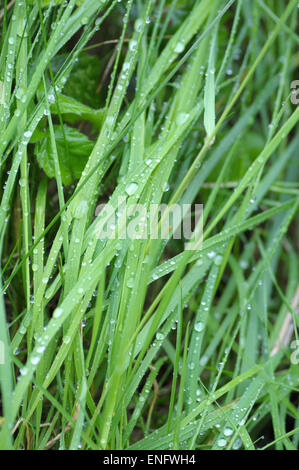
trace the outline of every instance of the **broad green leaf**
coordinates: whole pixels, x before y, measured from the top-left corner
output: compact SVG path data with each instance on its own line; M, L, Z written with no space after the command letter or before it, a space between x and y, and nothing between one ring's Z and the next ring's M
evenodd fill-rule
M81 53L78 58L66 83L63 90L64 94L74 98L83 103L93 108L100 108L100 95L96 92L101 79L100 71L101 67L99 57L85 53Z
M103 109L96 110L90 107L85 105L78 101L74 98L64 95L58 95L58 102L50 106L52 113L56 114L60 113L64 115L65 120L71 123L84 120L91 122L97 129L100 129L104 118L105 113Z
M88 139L84 134L75 129L68 126L64 125L64 133L59 125L55 125L54 130L58 155L62 180L63 184L71 184L75 179L79 179L81 175L89 155L93 148L93 142ZM40 167L44 170L48 177L52 178L55 177L54 157L51 145L50 133L48 129L44 138L35 145L35 154ZM65 142L65 138L67 142L67 146Z

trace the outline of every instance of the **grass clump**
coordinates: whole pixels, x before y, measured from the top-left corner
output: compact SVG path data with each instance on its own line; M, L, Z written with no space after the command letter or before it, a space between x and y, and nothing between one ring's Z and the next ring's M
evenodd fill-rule
M298 112L291 86L298 63L298 1L201 0L197 1L86 1L3 1L1 7L0 112L1 195L0 216L1 285L0 296L1 383L0 442L1 449L241 449L298 449L298 346L297 339L299 266L298 261ZM120 197L129 205L140 204L149 211L153 204L179 205L203 203L203 241L192 250L181 239L103 238L97 236L98 221L104 218L110 226ZM113 214L95 217L98 205L109 201ZM169 215L167 209L159 224Z

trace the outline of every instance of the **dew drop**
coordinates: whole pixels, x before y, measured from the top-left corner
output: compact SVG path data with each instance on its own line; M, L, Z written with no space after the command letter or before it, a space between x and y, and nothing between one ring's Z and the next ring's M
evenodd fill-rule
M24 137L29 139L32 135L32 132L28 130L25 132L24 133Z
M200 332L205 328L203 327L205 327L203 322L197 322L194 327L195 331Z
M20 372L22 376L25 376L28 372L28 368L26 367L24 367L20 369Z
M135 51L136 50L137 42L136 40L131 40L130 45L129 43L129 48L131 51Z
M184 43L181 41L179 41L176 45L174 51L175 52L177 53L181 53L184 49Z
M136 32L140 32L142 30L143 22L141 19L137 19L135 22L135 23L134 27Z
M225 428L223 432L224 435L227 436L227 437L232 435L233 434L233 430L230 428Z
M224 447L227 443L226 439L220 438L219 440L218 438L217 445L220 447Z
M30 360L33 365L37 365L40 361L40 356L32 356Z
M217 255L214 260L214 264L218 266L221 265L223 257L221 255Z
M136 192L138 188L138 184L134 182L132 182L128 184L125 190L128 195L130 196L136 193Z
M60 308L57 308L54 312L53 317L55 318L59 318L61 316L63 312L62 308L58 307Z

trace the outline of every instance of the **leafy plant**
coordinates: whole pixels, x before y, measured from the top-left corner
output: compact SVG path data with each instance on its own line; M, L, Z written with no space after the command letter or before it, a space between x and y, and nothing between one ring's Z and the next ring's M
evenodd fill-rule
M101 77L100 72L100 61L98 57L85 53L81 53L78 57L76 62L72 69L72 71L64 87L64 93L69 96L74 98L87 105L94 108L100 107L99 95L97 93L98 84Z
M93 142L89 140L86 136L77 130L66 125L62 126L56 125L53 127L56 150L58 155L59 165L63 184L69 184L75 179L79 179L93 147ZM49 128L42 139L35 146L35 154L40 167L44 170L48 177L52 178L56 176L55 169L55 157L51 139L51 133Z

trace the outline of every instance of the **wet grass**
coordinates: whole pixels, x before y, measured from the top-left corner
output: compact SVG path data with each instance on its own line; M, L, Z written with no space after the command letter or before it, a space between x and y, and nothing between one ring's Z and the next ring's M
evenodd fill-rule
M5 0L1 5L0 112L1 195L0 218L1 283L0 300L1 379L0 442L1 449L261 449L298 449L298 344L297 340L299 267L298 260L298 125L299 111L291 86L298 66L298 1L263 0L135 1L122 2L90 0L58 2L20 0L10 3ZM141 204L148 212L153 204L168 204L160 223L166 220L175 204L203 204L202 237L192 250L182 239L107 239L99 237L99 223L111 224L116 215L126 225L116 206L121 196L128 205ZM109 201L113 213L94 216L98 205Z

